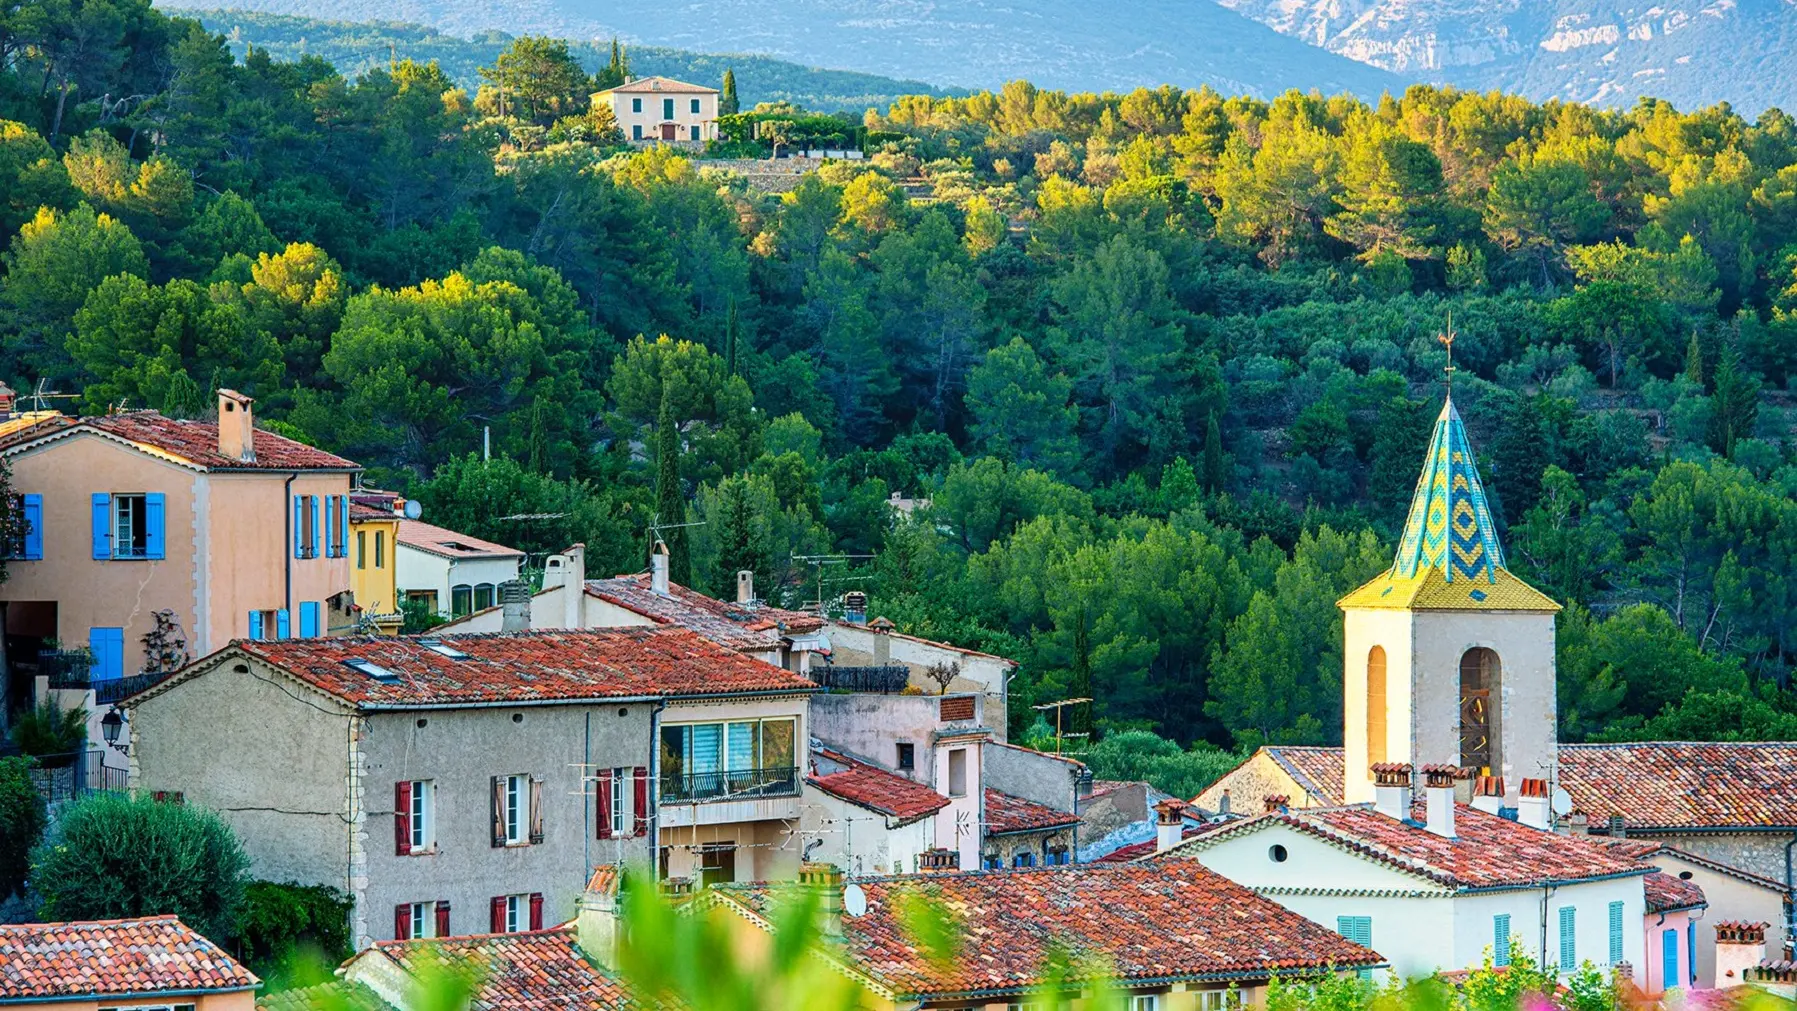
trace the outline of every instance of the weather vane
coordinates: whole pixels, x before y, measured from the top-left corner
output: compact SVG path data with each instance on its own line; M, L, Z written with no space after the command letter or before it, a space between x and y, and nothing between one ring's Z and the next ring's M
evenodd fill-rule
M1446 384L1449 395L1451 396L1452 378L1456 370L1453 364L1453 345L1458 335L1454 329L1451 311L1447 317L1447 325L1445 330L1438 335L1437 339L1446 348L1447 360L1444 370Z

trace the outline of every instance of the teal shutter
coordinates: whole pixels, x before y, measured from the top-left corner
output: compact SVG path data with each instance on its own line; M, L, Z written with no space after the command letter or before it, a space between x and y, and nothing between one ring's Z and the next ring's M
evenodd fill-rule
M319 602L308 601L300 603L300 630L299 634L301 638L310 638L319 636Z
M1493 920L1494 928L1494 965L1500 967L1509 965L1511 961L1511 914L1496 914Z
M110 559L112 554L111 506L110 493L97 492L92 494L92 558L97 559Z
M1372 948L1372 918L1368 916L1338 916L1338 933L1345 938L1354 943L1366 948ZM1359 969L1356 974L1363 979L1371 978L1371 969Z
M1674 927L1662 931L1662 988L1671 989L1682 985L1679 975L1679 939L1678 932Z
M292 504L293 520L292 519L293 539L292 549L294 558L303 558L302 547L305 538L302 531L303 515L303 496L294 496Z
M1689 982L1694 987L1697 980L1696 946L1696 921L1687 920L1687 941L1686 948L1689 971Z
M347 557L349 553L350 533L350 498L346 495L339 497L338 515L339 533L338 541L339 545L338 557Z
M262 611L248 611L248 639L253 640L260 640L264 639L263 618Z
M21 557L26 560L43 560L42 496L38 494L27 494L22 497L22 520L25 526L24 533L24 551Z
M149 493L145 495L146 511L146 525L145 558L155 560L165 559L165 495L161 493Z
M1609 962L1612 966L1622 963L1625 957L1624 944L1624 902L1615 901L1608 904Z
M1569 972L1577 968L1576 951L1576 909L1571 906L1559 907L1559 970Z
M276 611L276 629L275 638L284 640L290 638L291 632L289 611L285 609Z
M122 678L124 653L123 628L115 627L91 627L90 632L89 647L94 657L94 664L90 671L90 681L115 681Z
M319 496L310 496L312 529L311 552L310 557L322 557L322 521Z
M334 541L335 529L335 496L325 496L323 502L323 525L326 532L326 539L322 544L322 549L319 553L324 557L335 557L336 553Z

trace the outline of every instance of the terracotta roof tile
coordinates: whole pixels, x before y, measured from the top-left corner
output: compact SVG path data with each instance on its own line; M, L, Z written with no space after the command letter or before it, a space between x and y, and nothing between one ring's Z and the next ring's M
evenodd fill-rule
M170 419L154 411L133 411L107 416L49 421L10 433L0 442L0 447L25 443L46 435L73 435L85 430L100 432L180 459L203 468L219 470L359 470L358 463L259 428L254 433L255 460L247 461L224 456L218 452L218 429L215 422Z
M255 1004L258 1011L393 1011L392 1007L364 984L341 980L332 981L259 996Z
M1456 805L1454 838L1442 837L1416 824L1386 816L1366 804L1342 807L1297 809L1250 818L1171 850L1157 858L1176 857L1273 824L1282 824L1387 865L1455 889L1533 887L1544 884L1648 873L1650 869L1589 839L1559 835L1463 805ZM1420 805L1413 817L1421 817Z
M453 559L467 558L522 557L524 552L509 547L420 521L401 518L395 539L402 545L431 554Z
M669 93L714 94L718 93L717 89L679 81L674 79L660 76L651 76L636 79L608 90L612 92L629 94L640 93Z
M1650 743L1562 745L1559 750L1560 784L1569 792L1575 809L1589 816L1592 831L1604 831L1611 815L1621 815L1630 831L1653 828L1797 827L1797 742L1746 743L1654 742Z
M775 649L785 634L809 634L821 629L824 621L816 615L759 605L747 606L714 598L671 582L668 597L653 593L647 572L586 581L586 593L648 618L658 624L686 627L721 645L744 651Z
M893 772L829 749L814 748L813 773L806 781L813 786L843 800L900 820L901 824L913 822L941 810L950 803L950 799L925 785ZM833 770L819 774L817 758L821 756Z
M117 996L175 991L234 991L256 988L260 981L215 944L170 915L135 919L8 925L0 926L0 1001Z
M346 703L374 708L389 705L453 705L489 702L529 702L815 690L815 685L801 676L726 649L685 629L629 628L454 635L432 640L403 637L366 636L234 642L227 650L241 650ZM224 655L222 650L145 693L169 690L189 675ZM464 655L458 659L433 649L430 640ZM352 659L374 665L378 671L348 666Z
M986 835L994 835L1055 829L1079 824L1079 816L987 787L985 791L985 806Z
M480 935L429 940L376 942L375 947L412 976L431 964L473 973L480 982L470 1004L473 1011L615 1011L631 1006L623 985L590 964L577 948L573 927L565 927L521 933Z
M1647 913L1654 913L1696 908L1706 905L1707 901L1702 888L1694 882L1656 870L1644 877L1644 885Z
M855 881L868 899L865 915L842 917L846 954L855 966L910 999L970 994L995 995L1023 991L1039 982L1041 968L1056 945L1106 957L1122 984L1150 980L1262 978L1275 971L1288 973L1382 964L1382 957L1189 860L1150 864L1090 864L1067 867L868 878ZM912 944L895 908L901 894L925 892L958 918L963 956L939 968ZM760 914L777 890L765 885L720 885L712 891Z

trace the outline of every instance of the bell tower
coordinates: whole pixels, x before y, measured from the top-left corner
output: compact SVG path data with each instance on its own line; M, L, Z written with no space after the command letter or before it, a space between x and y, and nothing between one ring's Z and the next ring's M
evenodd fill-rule
M1561 606L1508 571L1463 423L1453 403L1451 388L1435 425L1392 568L1338 601L1344 613L1344 795L1351 804L1375 799L1370 765L1383 762L1469 767L1504 780L1506 806L1515 806L1523 778L1551 778L1556 760L1555 617ZM1451 351L1452 327L1442 338Z

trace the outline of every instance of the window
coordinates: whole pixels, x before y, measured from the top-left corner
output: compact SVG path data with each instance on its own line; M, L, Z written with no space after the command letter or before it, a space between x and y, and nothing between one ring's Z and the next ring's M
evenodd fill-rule
M453 616L460 617L472 613L473 589L469 584L457 584L451 588L452 601L451 610Z
M993 853L987 853L982 856L982 868L989 870L1001 869L1003 866L1002 858L999 854Z
M701 110L701 100L697 98L690 99L690 112L695 115L700 114Z
M1160 1002L1159 995L1147 994L1149 995L1133 995L1130 1000L1130 1011L1160 1011Z
M1493 650L1483 647L1474 647L1463 654L1460 663L1460 737L1461 765L1486 773L1499 762L1494 746L1497 727L1495 723L1496 708L1491 703L1499 695L1501 668L1498 656Z
M367 531L358 530L356 534L356 569L361 570L366 569L367 556L366 551Z
M1065 847L1048 846L1045 850L1044 864L1051 866L1065 865L1070 863L1070 851Z
M1023 851L1013 854L1013 866L1018 868L1031 867L1035 866L1035 859L1034 854L1027 851Z
M402 905L403 921L406 931L402 934L396 932L396 937L403 940L429 938L439 936L437 908L439 904L435 902L418 902Z
M1624 902L1615 901L1608 904L1608 919L1609 963L1614 966L1624 961L1624 942L1623 938L1624 920ZM1667 986L1673 985L1668 977Z
M477 611L493 607L495 589L494 584L488 583L475 584L473 591L473 609Z
M542 783L540 779L521 774L491 777L491 844L494 848L538 844L544 841Z
M346 557L348 552L348 496L326 496L321 499L314 497L314 508L319 508L318 503L322 501L323 542L326 557Z
M1372 918L1368 916L1338 916L1338 933L1350 941L1366 948L1372 948ZM1371 969L1361 969L1356 972L1363 980L1371 977Z
M1380 646L1375 646L1369 651L1366 668L1367 683L1366 690L1366 728L1369 763L1383 763L1387 761L1387 659L1385 650Z
M699 852L699 883L701 887L707 887L715 883L726 883L735 881L735 846L733 842L705 845Z
M1243 1005L1240 989L1231 988L1226 990L1213 990L1201 991L1199 995L1199 1011L1224 1011L1228 1009L1239 1008Z
M1577 968L1576 935L1576 909L1572 906L1561 906L1558 911L1559 935L1559 955L1558 966L1561 971L1570 972Z
M628 784L632 778L632 768L618 767L612 769L609 784L609 800L608 809L611 835L616 838L632 834L631 811Z
M258 610L248 612L248 638L254 640L287 639L290 635L290 627L289 612L284 609L277 610Z
M115 493L100 492L92 494L92 557L96 559L142 559L159 560L164 557L164 526L165 496L160 493Z
M374 565L377 570L384 567L384 531L378 530L375 533L374 543L375 547L374 554Z
M643 128L641 124L633 124L632 129L632 139L639 141L643 139Z
M673 98L665 98L663 101L663 107L662 118L665 120L672 120L675 115L675 103Z
M526 777L518 775L504 777L505 796L504 800L505 840L507 845L517 845L525 842L526 796L528 785Z
M1511 914L1496 914L1493 919L1493 962L1495 966L1502 967L1511 964Z
M661 740L662 777L661 792L666 799L679 800L783 794L797 791L796 721L790 717L717 723L663 725Z
M915 769L915 745L911 743L897 743L896 748L896 769L909 771Z
M124 651L124 629L120 627L90 627L88 646L94 657L94 663L89 672L90 681L115 681L123 677Z
M696 125L689 126L690 140L695 141L700 141L701 126Z
M543 897L541 893L529 893L512 895L496 896L492 899L489 929L493 933L509 933L542 929L543 911Z
M639 97L631 98L631 111L634 113L641 113L643 110L643 100Z
M948 757L948 794L952 797L962 797L967 795L967 748L957 748L950 751Z
M42 517L42 496L35 494L12 495L12 504L16 521L11 541L6 546L6 557L18 560L41 560L43 556Z
M410 815L409 833L411 852L417 852L430 850L434 843L434 785L432 781L411 781L410 786L409 811Z
M296 558L307 559L318 558L323 524L320 504L318 496L295 496L293 500L294 510L294 554Z

